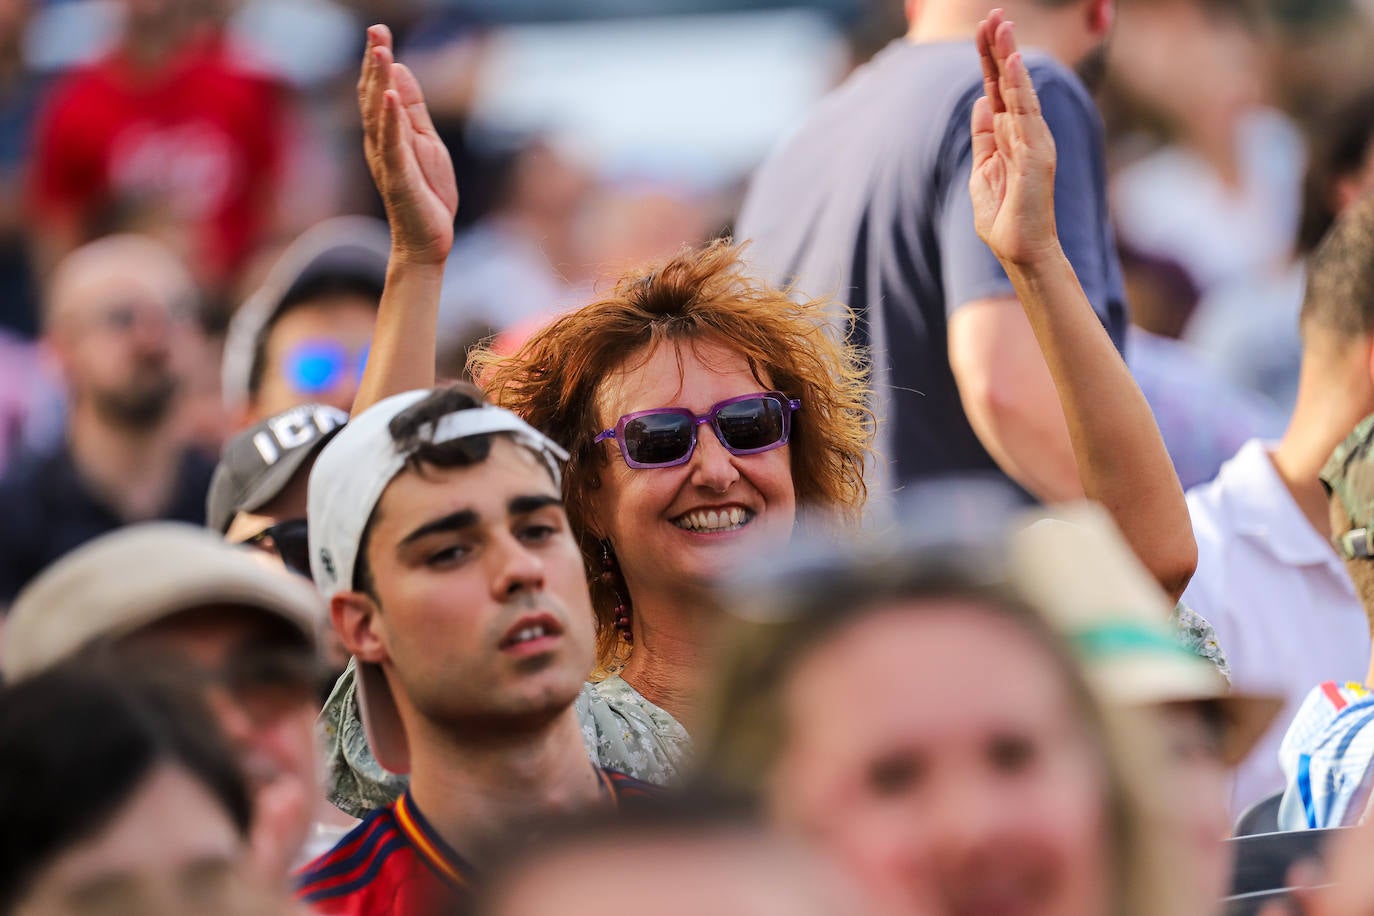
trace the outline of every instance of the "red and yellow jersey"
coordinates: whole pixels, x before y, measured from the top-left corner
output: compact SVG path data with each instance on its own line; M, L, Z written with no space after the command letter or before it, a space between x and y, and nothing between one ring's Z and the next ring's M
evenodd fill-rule
M301 869L297 875L297 896L322 916L434 916L451 911L454 904L467 898L475 871L433 829L416 807L408 791L390 805L374 810L332 849ZM602 783L614 805L657 797L663 791L617 772L601 770Z

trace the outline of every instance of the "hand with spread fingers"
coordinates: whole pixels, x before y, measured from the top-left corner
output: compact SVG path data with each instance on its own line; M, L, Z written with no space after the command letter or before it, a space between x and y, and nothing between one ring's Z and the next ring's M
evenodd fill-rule
M1006 21L1001 10L995 10L978 26L977 45L982 64L985 94L974 106L972 121L973 165L970 183L976 232L1003 263L1025 264L1060 250L1054 212L1055 142L1041 111L1036 90L1015 40L1013 23Z
M405 65L394 61L391 34L386 25L374 25L367 31L367 46L357 87L368 166L385 206L392 232L393 256L413 263L442 264L453 245L453 224L458 204L458 191L451 156L435 130L416 77Z

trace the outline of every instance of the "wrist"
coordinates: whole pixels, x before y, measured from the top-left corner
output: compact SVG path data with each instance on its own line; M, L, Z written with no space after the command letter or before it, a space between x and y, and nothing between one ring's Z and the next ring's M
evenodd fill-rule
M388 276L397 270L402 270L409 276L425 273L433 273L442 275L448 256L448 251L434 251L416 250L393 244L388 259Z
M1002 265L1009 275L1015 273L1026 275L1037 275L1058 267L1068 260L1059 241L1056 237L1053 241L1041 246L1018 251L1015 256L1007 256L1000 258Z

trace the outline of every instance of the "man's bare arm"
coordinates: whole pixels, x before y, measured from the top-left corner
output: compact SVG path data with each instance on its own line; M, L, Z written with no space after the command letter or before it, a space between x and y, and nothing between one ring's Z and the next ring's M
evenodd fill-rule
M961 306L950 317L948 332L948 356L967 418L983 446L1005 472L1019 484L1045 503L1064 502L1083 498L1083 486L1058 395L1040 347L1019 300L1011 296L979 300Z

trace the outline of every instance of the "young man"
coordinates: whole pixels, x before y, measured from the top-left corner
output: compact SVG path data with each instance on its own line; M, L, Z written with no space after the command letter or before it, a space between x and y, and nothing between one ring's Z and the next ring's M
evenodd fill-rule
M593 664L594 622L580 555L561 504L560 477L564 451L511 413L483 403L474 388L458 387L393 395L355 417L322 451L310 476L308 508L312 568L317 586L329 598L332 624L358 662L358 698L369 745L387 771L410 774L409 788L397 801L375 810L331 851L301 872L301 896L323 914L429 914L461 898L485 845L523 819L645 795L643 784L592 764L573 705Z
M1286 830L1348 826L1364 821L1374 784L1374 729L1367 727L1374 722L1374 662L1366 655L1367 670L1362 681L1344 673L1311 689L1284 736L1278 755L1287 781L1279 812L1279 828ZM1367 630L1374 630L1374 415L1363 420L1336 449L1319 475L1328 495L1330 521L1334 544L1343 561L1365 610Z
M1285 787L1277 752L1285 730L1313 685L1326 680L1357 681L1364 677L1370 655L1370 636L1365 611L1345 567L1331 545L1330 508L1318 476L1334 450L1374 408L1374 198L1365 198L1349 208L1310 258L1300 325L1303 354L1297 402L1285 433L1276 444L1253 439L1223 466L1215 481L1188 492L1188 505L1199 552L1198 570L1182 599L1214 625L1238 690L1283 693L1288 704L1274 726L1238 770L1232 805L1233 816Z

